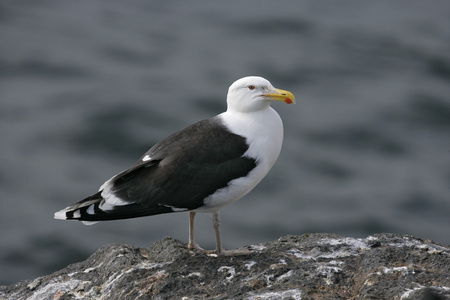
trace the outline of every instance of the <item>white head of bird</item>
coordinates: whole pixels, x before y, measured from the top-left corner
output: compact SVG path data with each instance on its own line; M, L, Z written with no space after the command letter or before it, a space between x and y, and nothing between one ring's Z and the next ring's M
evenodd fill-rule
M295 97L291 92L275 88L269 81L261 77L255 76L248 76L235 81L229 88L227 98L228 111L247 112L257 111L265 109L269 106L271 101L281 101L290 104L295 102Z

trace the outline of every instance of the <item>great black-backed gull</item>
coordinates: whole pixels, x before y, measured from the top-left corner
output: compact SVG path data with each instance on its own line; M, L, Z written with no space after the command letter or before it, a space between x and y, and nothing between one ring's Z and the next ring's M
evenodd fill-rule
M55 213L55 219L83 221L86 225L101 221L132 218L167 213L189 211L189 248L219 255L233 255L250 253L245 249L223 250L219 228L219 210L249 193L263 178L272 167L279 155L283 139L283 127L281 119L275 110L270 107L271 101L281 101L289 104L296 102L292 93L274 88L269 81L261 77L249 76L235 81L229 88L227 98L227 110L219 115L193 124L156 144L128 169L116 175L104 183L97 193L75 204ZM197 212L212 213L212 221L216 239L216 251L206 251L199 247L194 240L194 219Z

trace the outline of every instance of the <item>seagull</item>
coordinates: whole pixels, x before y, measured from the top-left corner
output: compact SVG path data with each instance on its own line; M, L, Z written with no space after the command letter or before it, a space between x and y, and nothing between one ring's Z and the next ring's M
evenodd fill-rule
M156 144L128 169L114 176L103 184L98 192L54 214L55 219L82 221L86 226L101 221L133 218L167 213L187 211L189 216L189 237L188 248L199 250L207 254L222 256L242 255L252 253L249 249L224 250L221 242L219 211L225 206L245 196L264 178L274 164L280 154L283 138L283 124L279 115L270 105L272 101L280 101L288 104L295 103L295 97L291 92L275 88L268 80L257 76L248 76L235 81L229 88L227 96L227 110L211 118L197 122L173 134ZM194 220L197 212L212 214L212 222L216 240L216 250L206 251L194 241Z

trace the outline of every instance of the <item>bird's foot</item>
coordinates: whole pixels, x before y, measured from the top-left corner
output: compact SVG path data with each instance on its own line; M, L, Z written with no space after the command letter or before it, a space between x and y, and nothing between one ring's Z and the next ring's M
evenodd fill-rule
M226 256L236 256L249 255L255 253L247 247L243 247L241 248L230 250L223 250L221 255Z
M192 250L195 249L200 251L209 256L217 256L215 257L222 256L234 256L249 255L254 253L254 251L250 250L249 247L244 247L236 249L231 250L227 250L223 249L221 251L215 250L206 250L202 248L197 244L195 243L190 243L192 244L188 244L188 249Z
M255 253L252 251L247 247L243 247L243 248L234 249L232 250L228 250L222 249L222 251L215 250L209 251L205 251L205 255L206 254L210 256L236 256L249 255Z
M200 251L204 253L208 252L208 251L202 248L196 243L189 243L188 245L188 249L192 250L195 249Z

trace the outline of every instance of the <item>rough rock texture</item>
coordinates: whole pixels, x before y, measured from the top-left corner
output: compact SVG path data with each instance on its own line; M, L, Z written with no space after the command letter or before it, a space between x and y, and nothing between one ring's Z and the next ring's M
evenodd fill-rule
M286 236L272 242L250 246L255 253L247 256L225 257L207 256L197 251L188 250L185 243L169 238L157 242L148 249L136 248L129 245L116 244L104 246L85 261L71 265L50 275L0 288L0 299L281 299L450 299L450 248L432 242L412 237L392 234L379 234L360 239L339 236L331 234L306 234L301 236Z

